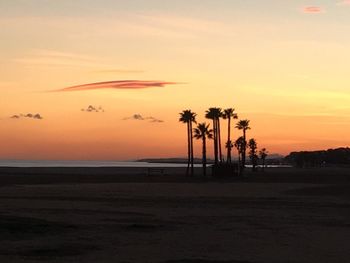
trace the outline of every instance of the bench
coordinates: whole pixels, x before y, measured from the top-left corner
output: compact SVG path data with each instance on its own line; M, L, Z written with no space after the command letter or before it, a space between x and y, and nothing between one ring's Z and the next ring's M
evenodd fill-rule
M162 168L157 168L151 167L153 168L148 168L148 172L147 174L148 176L157 175L162 175L163 177L164 173L164 170L166 169Z

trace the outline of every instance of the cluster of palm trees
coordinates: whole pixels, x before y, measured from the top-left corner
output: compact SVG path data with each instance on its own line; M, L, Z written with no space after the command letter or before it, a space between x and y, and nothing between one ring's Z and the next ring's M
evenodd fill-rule
M221 108L211 107L205 112L205 118L210 119L212 122L213 129L210 128L210 124L204 123L197 123L196 118L198 115L190 110L185 110L180 113L179 121L187 125L188 154L188 158L186 174L189 175L189 174L193 175L193 165L194 161L193 156L194 156L193 149L193 138L200 140L202 140L202 152L203 174L206 175L206 162L207 164L206 151L207 139L213 139L214 153L214 162L216 166L225 162L222 152L220 118L227 120L227 127L228 131L227 140L225 144L227 150L226 161L227 165L232 163L232 150L234 146L238 150L239 164L241 171L245 167L246 161L246 148L251 145L247 143L246 134L250 127L250 121L245 119L238 121L235 127L243 132L242 136L238 138L234 143L231 139L231 124L233 119L238 119L238 116L234 108L230 108L222 110ZM252 145L254 148L252 156L253 156L252 163L257 154L256 140L252 139ZM266 154L265 159L267 155L266 149L264 149L264 154ZM198 125L193 129L193 124L197 124Z

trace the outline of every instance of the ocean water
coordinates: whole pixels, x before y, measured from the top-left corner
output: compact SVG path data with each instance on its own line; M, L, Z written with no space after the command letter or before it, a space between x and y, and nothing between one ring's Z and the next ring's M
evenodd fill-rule
M126 161L61 161L57 160L53 161L34 160L0 160L0 167L146 167L144 168L151 167L170 167L168 168L175 167L187 167L187 164L183 163L150 163L146 162ZM268 165L267 168L287 168L293 166L285 165ZM194 167L202 167L202 164L194 164ZM246 165L247 169L251 167L251 165Z
M45 161L39 160L41 161L23 160L0 160L0 167L187 167L187 164L167 163L153 163L130 161L58 161L49 161L45 160ZM195 164L194 167L202 167L202 164Z

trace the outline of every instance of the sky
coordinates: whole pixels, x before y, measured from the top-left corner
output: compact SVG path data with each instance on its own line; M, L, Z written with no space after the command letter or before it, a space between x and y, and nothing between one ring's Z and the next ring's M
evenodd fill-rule
M203 118L208 107L235 108L240 119L250 119L251 126L247 137L257 139L259 148L267 148L270 153L287 154L292 151L325 149L350 145L348 133L350 129L350 49L350 1L312 0L257 1L235 0L130 0L126 1L118 0L0 0L0 159L93 160L126 160L150 157L186 157L186 126L178 122L179 113L187 108L197 113L197 122L210 121ZM195 141L195 155L201 157L201 141ZM227 123L222 120L222 137L226 138ZM241 135L241 131L234 129L231 135L235 139ZM212 155L212 141L208 146L208 154Z

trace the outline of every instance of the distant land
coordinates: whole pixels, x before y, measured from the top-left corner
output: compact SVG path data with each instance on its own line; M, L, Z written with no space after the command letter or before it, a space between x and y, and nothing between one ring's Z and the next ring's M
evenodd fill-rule
M135 161L137 162L141 162L154 163L178 163L180 164L187 163L187 158L147 158L143 159L139 159ZM202 163L202 159L198 158L194 158L194 163L196 164L200 164ZM207 159L207 163L210 164L214 163L214 160L210 159Z
M314 151L307 151L293 152L284 158L286 161L299 167L315 167L335 165L343 165L350 166L350 147L342 147L342 148Z
M149 158L139 159L135 161L138 162L157 163L181 163L179 164L187 163L187 158L179 157L177 158ZM269 160L283 160L284 158L284 156L279 154L269 154L267 158ZM202 163L202 159L200 158L195 158L194 161L195 164L200 164ZM211 159L207 159L207 163L209 164L213 164L215 160ZM237 161L238 159L233 157L234 161Z

